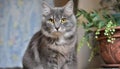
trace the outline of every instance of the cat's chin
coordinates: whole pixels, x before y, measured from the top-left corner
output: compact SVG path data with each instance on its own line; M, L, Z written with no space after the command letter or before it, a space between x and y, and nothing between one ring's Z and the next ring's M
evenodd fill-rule
M60 32L53 32L51 33L53 37L53 38L57 38L63 35L62 34L61 32Z

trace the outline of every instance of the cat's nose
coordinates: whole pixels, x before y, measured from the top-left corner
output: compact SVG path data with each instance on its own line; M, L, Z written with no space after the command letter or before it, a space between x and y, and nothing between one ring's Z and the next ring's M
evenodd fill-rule
M59 28L59 27L55 27L55 28L58 32Z

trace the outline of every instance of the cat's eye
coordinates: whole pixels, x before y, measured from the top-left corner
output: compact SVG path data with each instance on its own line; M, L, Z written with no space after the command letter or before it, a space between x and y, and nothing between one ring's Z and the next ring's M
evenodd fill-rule
M66 18L62 18L61 21L61 23L66 23L67 19Z
M48 22L54 23L54 19L51 18L47 20L50 21Z

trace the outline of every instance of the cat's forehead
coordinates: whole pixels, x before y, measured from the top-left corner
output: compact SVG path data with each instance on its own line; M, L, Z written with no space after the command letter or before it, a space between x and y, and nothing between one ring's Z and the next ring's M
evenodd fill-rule
M56 7L51 10L51 15L55 17L59 17L64 16L64 8L60 7Z

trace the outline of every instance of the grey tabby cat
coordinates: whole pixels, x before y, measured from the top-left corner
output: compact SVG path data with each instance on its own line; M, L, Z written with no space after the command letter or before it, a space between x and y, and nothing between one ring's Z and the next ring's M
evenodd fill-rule
M58 7L52 8L49 6L48 6L44 1L42 5L43 7L43 12L42 23L41 30L35 34L31 40L31 41L24 55L23 60L23 68L26 69L77 69L76 49L77 43L76 25L76 20L75 16L73 12L73 2L71 1L69 1L66 5L62 7Z

